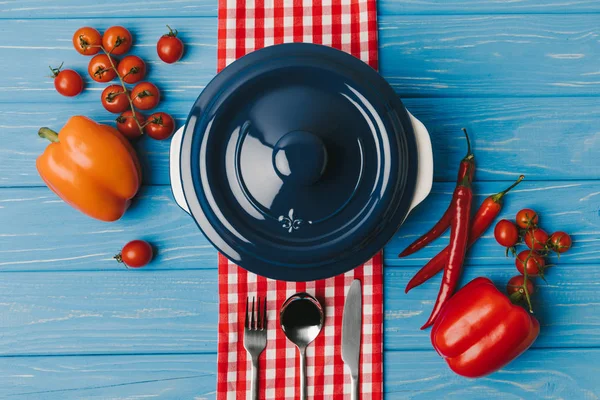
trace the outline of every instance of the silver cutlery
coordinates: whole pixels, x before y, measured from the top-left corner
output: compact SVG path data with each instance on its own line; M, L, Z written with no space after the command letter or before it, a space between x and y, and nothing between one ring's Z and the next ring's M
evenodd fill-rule
M345 300L342 324L342 358L351 373L352 384L351 395L351 400L358 400L359 392L359 361L361 341L362 319L362 309L361 284L359 280L354 280L351 285Z
M319 301L312 296L306 293L296 293L286 300L282 306L280 313L280 320L281 326L287 338L296 345L300 354L300 399L303 400L307 399L306 388L306 348L319 334L323 326L324 316L323 310Z
M258 400L258 370L259 372L258 358L265 348L267 341L267 303L265 298L263 302L264 308L261 314L261 302L259 296L257 307L255 313L255 300L253 296L251 313L249 316L249 299L247 299L245 320L244 341L244 346L251 358L252 362L251 400Z

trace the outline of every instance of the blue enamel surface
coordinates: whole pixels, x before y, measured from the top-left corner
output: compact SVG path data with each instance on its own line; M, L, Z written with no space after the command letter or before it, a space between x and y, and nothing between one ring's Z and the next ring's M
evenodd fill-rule
M294 281L307 281L334 276L347 271L368 260L388 242L407 215L416 183L416 147L414 133L405 109L391 88L372 68L346 53L328 47L309 44L285 44L256 51L234 62L217 76L201 94L190 112L181 144L181 180L188 208L205 235L222 253L245 269L270 278Z
M600 175L598 127L600 123L599 51L598 46L600 2L593 0L526 0L505 2L494 0L379 0L380 70L410 111L426 125L432 137L436 178L431 195L412 214L385 249L384 391L386 399L592 399L600 397L600 290ZM114 116L101 108L98 99L103 86L86 79L86 91L73 100L56 95L51 80L45 78L48 65L64 64L85 75L88 59L72 51L69 38L77 28L88 24L102 30L117 23L129 27L137 40L133 52L148 61L149 77L162 91L160 110L173 114L181 127L199 93L216 74L216 1L180 0L141 7L138 2L11 0L0 2L0 70L0 330L0 398L53 399L213 399L215 395L218 303L216 253L194 222L172 201L168 175L168 141L140 140L136 145L143 165L145 185L124 219L110 225L86 218L57 199L42 183L35 170L35 158L48 144L35 135L40 125L59 129L73 113L87 115L102 123L114 124ZM542 327L539 338L523 356L499 372L481 380L466 380L453 374L430 346L428 333L420 330L439 288L439 277L406 295L402 292L408 280L426 261L447 244L447 234L416 255L400 260L395 255L440 217L449 201L458 163L465 151L461 126L469 129L477 159L475 202L498 191L523 172L527 179L508 196L500 218L512 218L518 209L531 206L541 213L544 229L572 232L575 245L547 274L548 284L538 283L534 309ZM489 230L468 253L463 283L477 276L489 276L501 288L516 272L512 259L506 259ZM146 270L127 271L111 258L126 241L138 238L149 240L159 249L155 260ZM165 23L177 28L187 47L183 62L168 66L157 59L154 43L166 30Z

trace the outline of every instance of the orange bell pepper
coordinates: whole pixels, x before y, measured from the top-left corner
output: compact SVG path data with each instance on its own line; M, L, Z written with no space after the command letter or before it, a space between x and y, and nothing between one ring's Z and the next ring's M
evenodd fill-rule
M87 215L103 221L114 221L121 218L141 185L141 168L135 151L128 141L113 127L96 123L87 117L73 116L58 134L48 128L40 128L38 135L52 142L37 159L36 166L41 177L50 189L67 203Z

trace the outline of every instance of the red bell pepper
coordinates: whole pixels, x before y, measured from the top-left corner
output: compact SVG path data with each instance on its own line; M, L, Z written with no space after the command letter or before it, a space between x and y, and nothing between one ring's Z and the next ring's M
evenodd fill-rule
M462 376L473 378L484 376L494 372L511 362L531 346L539 334L540 326L536 318L521 307L511 303L508 297L499 291L489 279L480 277L471 281L449 299L433 326L431 336L433 347L442 356L453 371Z

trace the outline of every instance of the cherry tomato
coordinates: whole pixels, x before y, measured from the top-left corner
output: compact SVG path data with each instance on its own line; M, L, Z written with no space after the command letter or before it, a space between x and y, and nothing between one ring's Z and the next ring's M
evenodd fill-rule
M77 52L84 55L89 56L97 54L100 50L100 46L102 45L102 37L100 33L95 29L91 27L82 27L77 30L74 34L72 39L73 45Z
M145 266L152 260L153 254L152 246L148 242L141 240L134 240L129 242L122 248L121 252L114 257L118 262L122 262L127 266L133 268L139 268Z
M544 258L534 251L533 253L529 250L522 250L518 255L515 260L515 264L518 271L522 274L524 274L524 269L526 264L527 272L528 276L535 277L542 275L543 277L543 271L546 264Z
M167 25L169 32L161 37L157 43L157 52L160 59L164 62L169 64L174 63L181 59L184 51L184 47L183 43L177 36L178 32L177 30L173 30Z
M173 133L175 129L175 123L173 119L169 114L161 112L157 112L149 116L146 121L146 125L144 129L146 133L152 138L158 140L163 140L169 138Z
M112 113L121 113L129 107L129 103L128 94L124 91L122 86L114 84L109 86L104 89L101 96L101 100L102 104L106 110Z
M149 82L142 82L135 86L131 92L131 99L135 107L142 110L148 110L153 108L157 106L160 100L160 93L157 87L153 84Z
M539 228L533 228L528 230L525 234L525 243L530 249L537 250L542 250L546 248L547 244L549 238L547 233L543 230Z
M119 74L125 83L133 84L138 82L143 79L146 73L146 65L143 60L139 57L132 55L130 55L125 57L120 61L117 69Z
M497 223L494 230L494 234L495 238L499 244L505 247L510 247L514 246L517 242L519 238L519 233L517 228L514 223L508 220L504 219Z
M104 34L102 38L102 43L104 48L109 54L116 55L121 55L126 53L131 48L132 44L132 36L130 32L125 28L121 26L112 26L107 29Z
M511 295L518 292L524 295L525 293L523 288L524 280L524 275L516 275L510 279L507 285L507 294ZM532 280L528 279L527 284L527 290L530 295L534 293L535 289Z
M558 253L563 253L569 250L572 244L572 240L570 236L566 232L558 231L553 233L550 237L550 245L553 250Z
M117 128L123 135L129 139L135 139L141 136L142 132L140 131L139 127L134 118L134 114L140 123L141 124L146 118L139 112L133 113L130 109L124 112L116 119L117 123Z
M82 92L83 88L83 81L80 75L76 71L68 69L64 70L61 70L62 64L58 68L54 68L50 67L53 74L54 84L55 88L60 94L64 96L71 97L75 96Z
M527 208L519 211L516 216L516 222L519 227L523 229L527 229L532 228L537 226L539 222L539 218L537 213L531 209Z
M88 68L88 73L92 79L98 82L108 82L114 79L117 75L116 71L112 66L110 60L108 56L104 54L98 54L91 59ZM116 68L118 65L118 61L113 58L113 62Z

